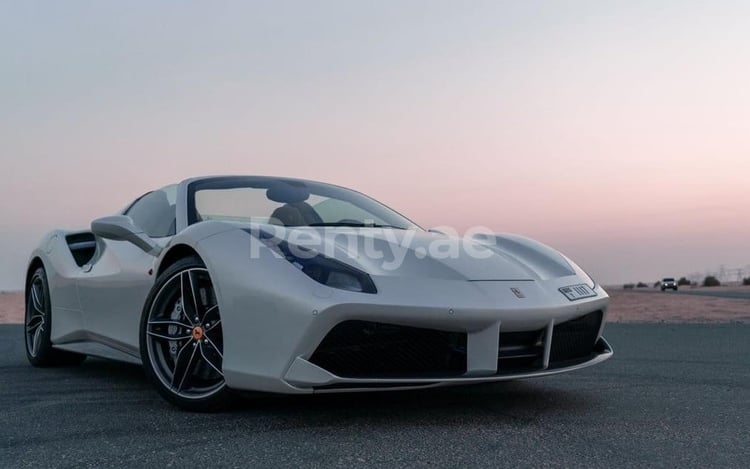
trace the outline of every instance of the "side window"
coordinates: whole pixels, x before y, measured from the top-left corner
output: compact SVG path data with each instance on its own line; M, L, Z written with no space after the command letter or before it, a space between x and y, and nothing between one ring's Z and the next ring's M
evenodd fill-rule
M155 238L171 236L175 235L176 225L176 196L177 186L173 185L149 193L143 196L139 199L129 208L125 214L131 217L136 225L144 230L147 235Z

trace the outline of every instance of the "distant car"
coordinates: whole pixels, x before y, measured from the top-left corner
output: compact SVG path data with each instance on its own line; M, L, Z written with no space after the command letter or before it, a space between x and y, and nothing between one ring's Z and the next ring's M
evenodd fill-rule
M661 286L660 284L661 291L664 291L668 289L673 289L671 290L677 291L678 289L678 285L675 279L673 278L665 278L661 280Z

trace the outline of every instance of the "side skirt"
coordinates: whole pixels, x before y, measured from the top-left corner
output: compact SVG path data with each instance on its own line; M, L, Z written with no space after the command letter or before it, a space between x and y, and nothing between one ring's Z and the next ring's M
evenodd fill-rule
M96 357L134 364L141 365L140 357L137 357L123 351L117 349L97 342L82 341L58 345L54 345L54 348Z

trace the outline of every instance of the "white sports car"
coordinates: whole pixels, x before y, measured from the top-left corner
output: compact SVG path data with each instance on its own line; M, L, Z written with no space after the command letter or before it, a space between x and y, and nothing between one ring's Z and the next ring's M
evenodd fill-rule
M141 363L161 395L174 404L191 410L212 410L225 406L234 392L248 390L292 394L417 388L528 378L575 370L602 362L613 355L602 335L608 304L608 294L574 263L546 245L519 236L485 233L466 238L424 230L392 210L358 192L323 183L282 178L246 176L198 177L144 194L117 215L94 220L89 231L52 231L31 255L26 278L26 348L29 361L36 366L79 363L88 355Z

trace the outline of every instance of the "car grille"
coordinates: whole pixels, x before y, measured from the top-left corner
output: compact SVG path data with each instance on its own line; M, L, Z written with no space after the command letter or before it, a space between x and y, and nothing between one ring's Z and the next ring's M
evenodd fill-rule
M508 374L539 369L543 368L544 349L545 329L540 330L516 332L500 332L499 337L498 360L498 374Z
M405 378L445 378L462 376L467 370L467 333L451 332L367 321L351 320L336 325L324 338L310 358L310 362L341 378L368 378L372 379ZM559 368L589 359L593 354L603 316L602 311L596 311L553 326L550 348L549 368ZM529 331L499 332L497 375L515 374L543 369L545 344L548 339L546 328Z
M571 365L576 362L589 359L594 352L594 347L597 339L603 316L602 311L596 311L553 326L552 339L550 349L549 368L557 368ZM544 369L544 350L547 339L545 328L540 330L517 332L501 332L499 337L498 366L497 375L512 374Z
M466 333L451 332L365 321L352 320L340 323L329 332L310 358L310 362L340 377L355 378L416 378L460 376L466 372Z
M596 311L572 320L555 325L553 329L552 340L550 352L550 367L566 366L567 362L588 358L594 352L594 348L599 332L603 315L602 311Z

